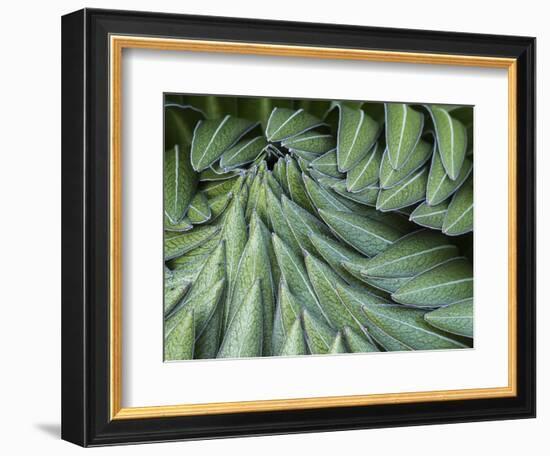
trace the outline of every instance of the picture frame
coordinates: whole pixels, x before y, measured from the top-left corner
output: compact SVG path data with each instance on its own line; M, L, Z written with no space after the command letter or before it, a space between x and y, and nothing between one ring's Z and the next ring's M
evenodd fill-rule
M88 446L370 428L525 418L535 417L535 38L504 36L183 15L86 9L62 17L62 439L83 446ZM176 405L124 407L122 403L123 374L122 321L123 172L122 161L122 54L126 49L146 49L167 52L196 52L212 55L276 56L327 61L355 61L444 66L450 68L495 68L507 70L507 126L508 156L502 158L508 169L508 219L507 386L500 387L352 395L344 395Z

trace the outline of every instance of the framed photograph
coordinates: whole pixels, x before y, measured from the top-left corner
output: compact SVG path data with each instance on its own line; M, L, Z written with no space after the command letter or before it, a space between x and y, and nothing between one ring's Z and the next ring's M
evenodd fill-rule
M85 9L62 17L62 175L63 181L62 438L82 446L535 417L535 38Z

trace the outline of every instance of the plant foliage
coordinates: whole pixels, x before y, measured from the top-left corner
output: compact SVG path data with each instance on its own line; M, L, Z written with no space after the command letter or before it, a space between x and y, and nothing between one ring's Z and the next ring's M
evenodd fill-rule
M169 95L165 104L164 214L165 226L165 360L224 358L463 348L473 346L473 204L472 107L253 98Z

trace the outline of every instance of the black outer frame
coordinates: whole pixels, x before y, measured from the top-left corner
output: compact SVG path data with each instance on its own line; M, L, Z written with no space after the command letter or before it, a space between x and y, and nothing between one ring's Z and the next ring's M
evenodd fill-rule
M106 10L84 9L62 17L62 438L82 446L323 431L535 417L535 111L535 38L503 36L244 19ZM518 150L517 209L518 231L517 286L518 290L517 353L518 396L510 398L345 407L321 409L110 421L109 414L109 47L109 34L131 35L313 46L517 58L517 75L517 144Z

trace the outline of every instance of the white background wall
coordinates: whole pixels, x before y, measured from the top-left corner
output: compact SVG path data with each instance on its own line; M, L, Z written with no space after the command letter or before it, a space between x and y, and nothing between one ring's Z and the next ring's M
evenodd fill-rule
M182 1L154 0L106 0L33 2L21 0L4 3L0 17L1 51L0 82L0 296L0 424L1 434L0 447L5 454L71 454L80 451L77 447L59 440L60 398L60 15L84 7L149 10L184 13L396 27L536 36L538 40L538 222L539 226L538 349L539 364L538 419L530 420L450 425L164 444L98 449L93 454L188 454L199 455L238 454L294 454L298 453L335 454L345 453L431 455L443 453L447 456L488 453L501 455L544 454L550 446L547 435L550 424L549 364L550 336L547 331L549 287L548 215L542 206L549 196L549 183L545 176L550 170L549 158L544 155L543 123L550 115L550 97L541 82L550 78L548 13L541 0L505 1L463 0L459 2L393 0L382 2L339 0L334 2L284 0L271 1L219 0Z

